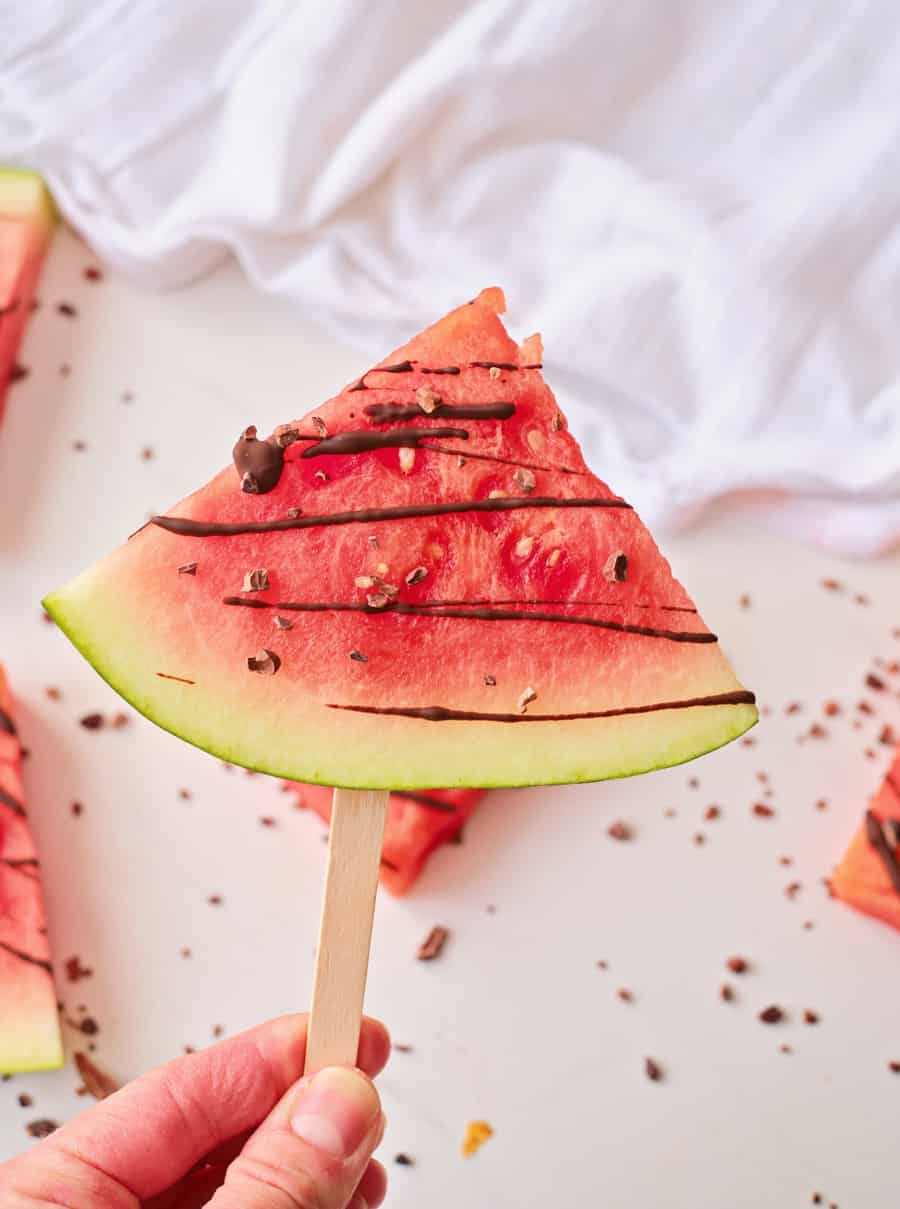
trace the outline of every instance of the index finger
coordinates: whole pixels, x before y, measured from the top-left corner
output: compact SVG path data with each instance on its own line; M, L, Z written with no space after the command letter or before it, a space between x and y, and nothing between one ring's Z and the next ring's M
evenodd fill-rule
M97 1169L141 1201L153 1197L180 1179L216 1147L260 1123L291 1086L303 1076L308 1017L298 1014L281 1017L192 1055L180 1058L137 1079L47 1139L43 1145ZM385 1026L369 1018L363 1020L357 1063L371 1077L382 1071L391 1050Z

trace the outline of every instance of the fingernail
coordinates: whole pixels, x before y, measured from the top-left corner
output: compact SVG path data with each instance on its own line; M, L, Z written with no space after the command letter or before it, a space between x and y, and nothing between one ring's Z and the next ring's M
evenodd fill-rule
M316 1149L336 1157L347 1157L354 1153L372 1130L380 1114L380 1102L372 1084L356 1070L333 1067L320 1070L299 1094L290 1123L293 1132Z

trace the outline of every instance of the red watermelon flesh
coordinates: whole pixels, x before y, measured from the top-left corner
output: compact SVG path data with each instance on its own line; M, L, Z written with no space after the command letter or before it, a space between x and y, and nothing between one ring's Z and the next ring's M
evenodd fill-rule
M421 873L428 858L435 849L457 838L483 796L483 791L478 789L445 789L391 793L386 817L380 881L392 893L401 897L408 891ZM285 784L296 796L298 805L312 810L328 824L331 815L332 792L328 786L289 783Z
M0 1073L59 1067L63 1061L54 987L50 963L37 857L27 822L21 767L21 748L15 727L11 697L2 667L0 667Z
M235 448L235 464L44 602L50 614L104 677L141 711L165 728L229 761L295 780L352 787L408 789L584 781L626 775L691 759L742 734L757 721L756 708L635 512L589 471L541 372L538 336L516 345L501 324L502 292L492 288L442 319L295 425L262 442L250 428Z
M0 169L0 417L2 417L6 385L17 373L16 356L30 309L35 286L54 222L52 203L40 178L31 173Z
M858 910L880 919L900 930L900 748L894 762L855 835L842 861L833 873L830 884L834 895Z

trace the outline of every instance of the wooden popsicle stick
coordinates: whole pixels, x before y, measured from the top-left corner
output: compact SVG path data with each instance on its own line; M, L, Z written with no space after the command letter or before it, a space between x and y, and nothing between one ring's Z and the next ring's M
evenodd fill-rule
M309 1022L305 1068L307 1074L331 1065L355 1066L358 1047L388 795L388 791L334 789L327 866Z

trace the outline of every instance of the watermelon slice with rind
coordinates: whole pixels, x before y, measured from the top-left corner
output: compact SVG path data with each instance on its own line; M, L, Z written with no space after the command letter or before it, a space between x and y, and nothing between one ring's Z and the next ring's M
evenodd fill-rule
M21 769L21 747L16 729L11 696L2 667L0 667L0 1072L4 1073L60 1067L63 1059L37 855L29 828Z
M249 427L235 445L232 465L44 602L50 614L95 667L134 706L165 728L230 762L300 781L351 787L408 789L588 781L638 773L688 760L740 736L757 721L756 707L634 510L589 470L541 371L540 337L516 345L498 319L505 305L500 289L487 289L396 351L301 420L282 426L266 440Z
M834 895L856 909L900 929L900 747L894 761L858 828L843 859L834 871L829 883Z
M0 417L2 417L6 387L17 372L16 357L30 309L35 286L55 221L55 212L48 193L41 179L33 173L0 168Z
M431 853L439 846L459 840L463 829L483 796L483 791L476 789L444 789L392 793L388 800L381 860L380 881L394 895L401 896L407 893L420 875ZM294 794L297 806L312 810L326 823L330 821L333 803L332 790L326 786L310 784L301 785L287 782L284 787Z

